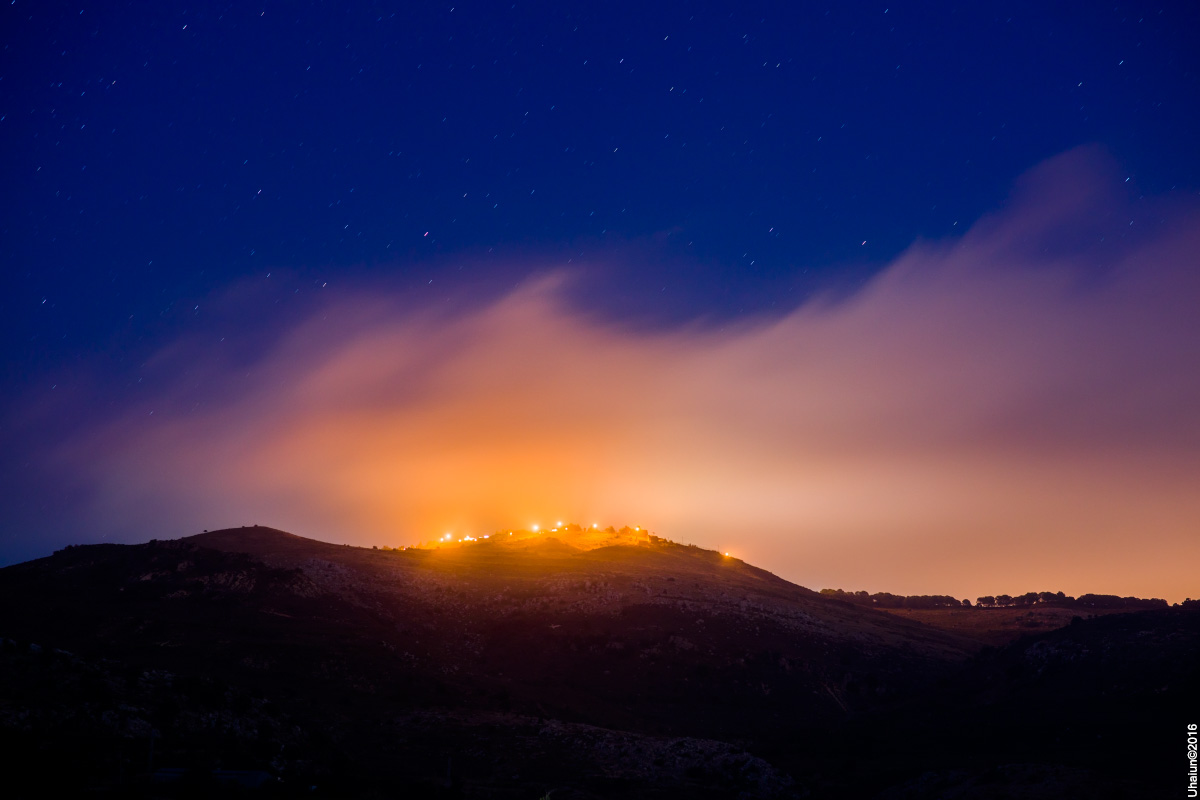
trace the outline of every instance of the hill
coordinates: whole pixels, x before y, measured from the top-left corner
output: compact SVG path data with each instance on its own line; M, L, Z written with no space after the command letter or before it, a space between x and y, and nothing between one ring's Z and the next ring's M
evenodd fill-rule
M53 781L98 794L180 796L222 783L246 792L335 796L531 797L709 797L856 796L903 788L933 766L947 766L947 781L973 764L886 755L858 768L844 760L864 742L899 735L909 747L938 737L939 724L964 725L948 696L987 709L1017 697L1012 714L1043 696L1023 683L996 695L989 678L1015 651L981 652L979 642L913 621L821 596L734 558L635 532L527 531L425 548L381 550L329 544L258 526L139 545L82 545L0 571L0 636L4 636L0 744L30 770L29 797ZM1074 759L1051 778L1119 783L1099 764ZM1162 673L1150 654L1124 689L1136 693ZM1150 632L1196 618L1142 611ZM1168 637L1173 659L1195 652L1195 638ZM1112 665L1082 661L1061 669L1079 669L1101 681ZM1130 630L1086 627L1074 633L1129 639ZM76 768L68 777L54 768L66 753ZM242 785L248 774L268 782L256 790Z

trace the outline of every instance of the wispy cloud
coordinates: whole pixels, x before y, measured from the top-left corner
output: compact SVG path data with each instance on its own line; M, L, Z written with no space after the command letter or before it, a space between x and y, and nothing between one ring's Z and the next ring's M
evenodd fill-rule
M91 501L73 513L104 526L168 534L255 522L353 543L414 543L449 530L469 532L562 519L648 525L669 537L730 550L805 585L968 595L1045 589L1150 594L1178 599L1198 592L1195 569L1200 552L1200 215L1174 206L1152 230L1109 240L1127 206L1114 195L1106 160L1083 150L1044 165L1024 180L1012 204L953 241L917 244L849 300L815 299L781 318L650 332L605 324L568 302L571 274L553 274L463 314L436 313L368 292L332 300L248 365L211 361L184 341L159 356L183 377L148 406L112 418L52 453L49 469L89 485Z

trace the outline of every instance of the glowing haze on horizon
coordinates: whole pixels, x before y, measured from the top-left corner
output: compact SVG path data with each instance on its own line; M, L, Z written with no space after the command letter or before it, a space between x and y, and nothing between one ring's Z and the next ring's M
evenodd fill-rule
M46 453L41 470L87 492L58 514L100 535L129 541L258 522L324 540L395 546L561 520L644 527L672 539L720 549L806 586L962 596L1048 590L1182 598L1198 595L1195 565L1200 562L1200 356L1200 215L1165 199L1162 223L1098 275L1086 252L1057 249L1056 231L1121 211L1102 158L1086 150L1066 154L1025 177L1011 204L952 241L919 242L848 299L816 298L786 315L719 327L698 324L662 330L629 329L580 313L567 301L573 273L549 273L466 313L443 314L381 292L341 293L292 328L248 367L218 360L195 340L179 340L157 356L166 363L191 364L177 384L136 408L114 413ZM192 406L185 401L198 385L212 401Z

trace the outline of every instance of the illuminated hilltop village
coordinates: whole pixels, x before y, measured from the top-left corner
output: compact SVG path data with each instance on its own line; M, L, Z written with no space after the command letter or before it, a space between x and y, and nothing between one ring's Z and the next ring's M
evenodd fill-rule
M507 529L476 537L463 534L447 533L437 539L416 545L420 549L437 549L484 545L497 546L527 546L536 542L543 542L555 539L570 547L583 551L618 545L647 545L662 540L641 526L615 528L611 526L601 528L598 523L588 526L560 521L549 527L533 525L528 529ZM385 546L381 549L393 549Z

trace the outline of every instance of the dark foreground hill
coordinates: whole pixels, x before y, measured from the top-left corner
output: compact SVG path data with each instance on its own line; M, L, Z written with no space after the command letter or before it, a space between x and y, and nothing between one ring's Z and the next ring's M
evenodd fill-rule
M733 558L647 536L570 531L509 535L452 547L384 551L327 544L264 528L244 528L143 545L71 547L48 558L0 570L0 741L18 797L71 788L102 796L304 795L347 797L949 797L1152 796L1183 762L1165 755L1181 748L1188 685L1200 652L1195 614L1169 609L1088 620L994 651L973 640L891 615L822 597Z

